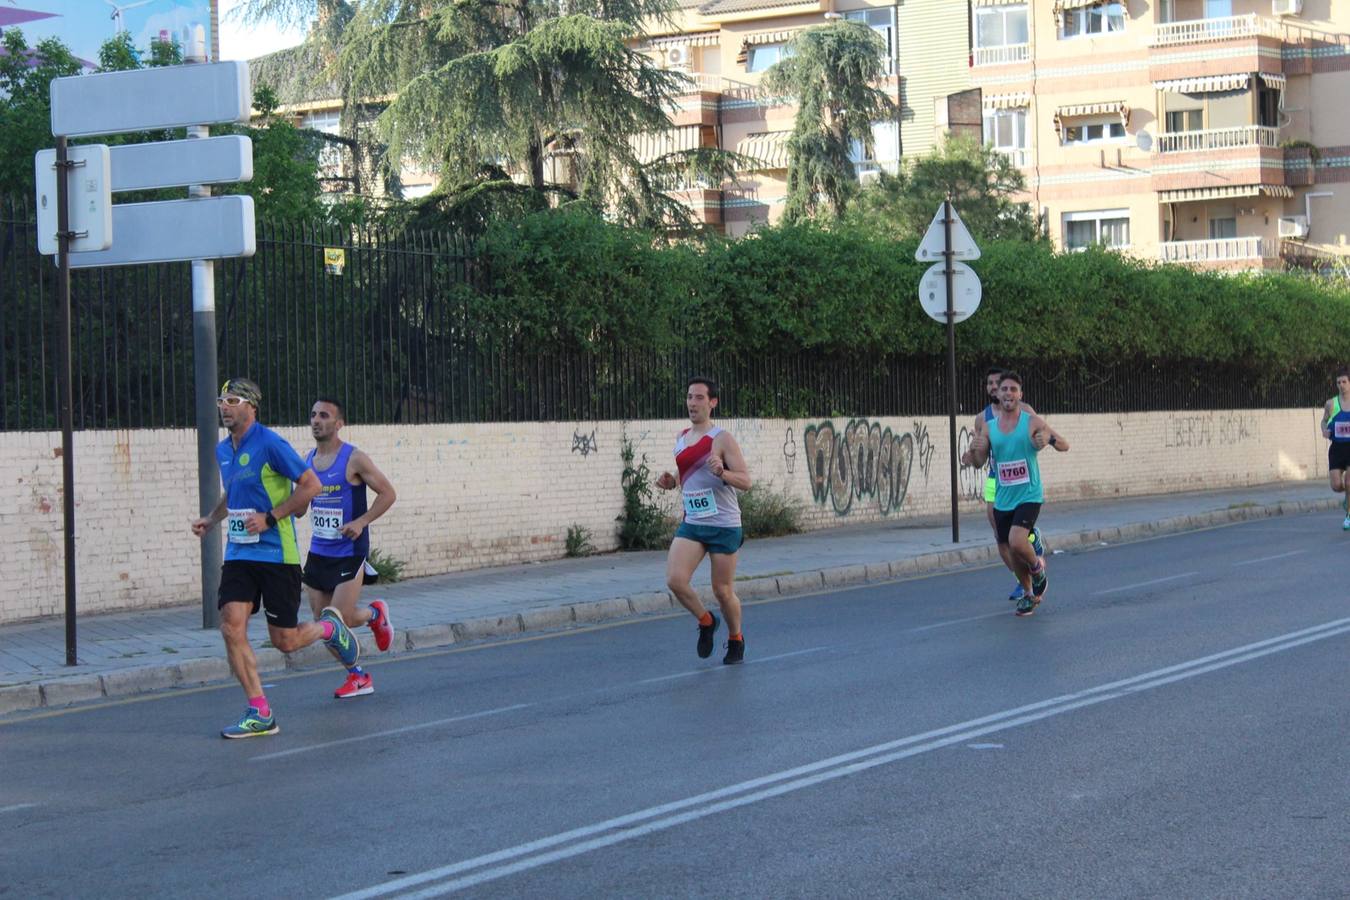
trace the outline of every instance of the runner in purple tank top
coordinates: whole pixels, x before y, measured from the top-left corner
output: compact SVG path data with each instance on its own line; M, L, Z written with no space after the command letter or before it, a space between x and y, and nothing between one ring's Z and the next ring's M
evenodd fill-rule
M740 601L734 590L736 564L743 537L737 491L748 491L753 483L744 456L732 435L712 423L711 416L718 403L719 389L715 380L699 376L688 381L686 403L691 425L677 436L675 450L679 477L665 470L655 483L662 490L682 489L683 520L676 533L668 555L667 584L677 600L699 620L697 655L703 659L711 655L719 619L705 608L690 580L705 555L711 556L713 592L726 619L729 634L723 664L738 664L743 661L744 649Z
M336 399L319 398L311 409L311 429L317 445L305 461L320 479L321 489L310 505L312 538L302 577L316 618L328 606L338 610L349 629L368 624L380 651L389 649L393 632L387 604L382 600L373 600L369 606L358 606L362 585L376 581L375 569L369 564L369 526L394 504L397 494L387 477L377 468L368 455L338 437L346 419L342 405ZM334 691L335 698L346 699L373 693L372 677L355 663L349 666L346 682ZM367 487L376 494L373 504L367 504Z

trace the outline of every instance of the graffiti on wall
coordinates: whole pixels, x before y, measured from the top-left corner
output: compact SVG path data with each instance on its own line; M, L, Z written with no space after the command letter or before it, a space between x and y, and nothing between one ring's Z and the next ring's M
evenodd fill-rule
M857 418L838 430L831 421L805 427L803 435L803 446L813 500L819 505L831 504L836 514L844 516L872 502L883 516L899 510L907 494L915 456L915 442L912 434L896 434L887 426Z
M584 434L577 430L574 430L571 449L571 453L580 453L584 458L593 453L598 452L597 429L592 429L589 435Z
M928 429L921 421L915 420L913 426L913 434L916 460L924 477L925 483L928 479L931 463L935 448L929 437Z
M983 499L983 493L984 483L988 475L988 464L978 467L958 466L958 486L959 496L963 499ZM967 426L962 426L958 432L957 451L958 459L969 450L974 437L974 431Z
M791 475L795 473L795 465L797 453L795 435L790 425L786 430L785 440L783 446L783 452L785 467L788 474Z
M1164 448L1208 447L1217 444L1221 446L1240 444L1258 437L1259 425L1255 415L1206 413L1192 415L1168 416L1164 428Z

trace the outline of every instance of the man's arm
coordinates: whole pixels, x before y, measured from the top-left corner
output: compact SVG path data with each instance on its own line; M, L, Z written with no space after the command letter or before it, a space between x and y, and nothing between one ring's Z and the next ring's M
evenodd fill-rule
M295 482L295 488L287 499L270 511L254 513L246 519L245 528L249 534L259 534L272 527L267 520L269 513L275 521L280 521L289 516L295 515L297 511L306 509L314 497L320 493L322 485L316 473L311 468L306 468Z
M753 483L747 464L735 439L730 433L724 431L715 439L713 452L710 457L708 465L713 474L722 479L724 483L740 491L749 491Z
M393 505L396 499L396 492L392 484L365 452L358 450L352 455L351 462L354 474L376 493L376 499L365 514L344 525L342 532L349 539L356 539L365 528L378 519Z
M1068 452L1069 444L1065 438L1051 428L1045 420L1037 416L1029 423L1033 443L1038 449L1044 449L1047 445L1059 452Z
M195 536L201 537L219 522L224 519L227 513L227 496L222 494L215 508L208 514L193 521L191 525L191 529Z
M1330 426L1330 421L1332 417L1332 407L1333 401L1329 399L1324 405L1321 427L1321 430L1325 438L1332 438Z

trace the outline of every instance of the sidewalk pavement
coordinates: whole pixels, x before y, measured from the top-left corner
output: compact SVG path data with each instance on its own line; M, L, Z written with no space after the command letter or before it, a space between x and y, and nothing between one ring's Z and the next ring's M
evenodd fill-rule
M680 609L664 586L664 552L633 552L469 571L366 588L362 599L388 599L396 632L392 654ZM78 620L78 666L66 667L63 617L0 627L0 714L124 696L173 687L232 681L218 631L202 628L200 602L164 609L87 616ZM849 526L747 542L739 564L737 593L745 601L867 582L879 582L961 566L996 562L993 536L982 514L962 514L960 544L952 544L950 518ZM1051 552L1099 543L1115 543L1243 520L1332 509L1340 502L1320 481L1280 483L1241 489L1048 504L1039 523ZM254 616L249 631L263 672L334 664L321 643L288 655L268 646L264 618ZM712 602L706 563L694 579L706 602ZM376 653L369 631L359 628L364 653Z

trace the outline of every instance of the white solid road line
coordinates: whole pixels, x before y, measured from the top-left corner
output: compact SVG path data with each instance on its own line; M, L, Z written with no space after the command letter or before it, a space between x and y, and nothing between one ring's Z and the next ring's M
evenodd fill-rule
M253 762L280 758L319 749L343 745L365 740L390 736L504 713L526 708L534 704L517 704L508 706L425 722L388 730L294 748L252 757Z
M1163 583L1189 577L1200 574L1199 572L1193 571L1132 584L1095 592L1091 596L1097 596L1127 591L1136 590L1140 588Z
M19 811L30 808L34 808L40 805L36 803L23 803L0 807L0 814Z
M413 899L440 896L726 811L928 752L1096 704L1120 698L1350 632L1350 618L1343 618L1075 692L847 753L539 839L346 894L336 900L363 900L397 895Z
M1282 559L1305 553L1308 551L1300 549L1287 552L1271 556L1234 563L1234 567L1250 565Z

